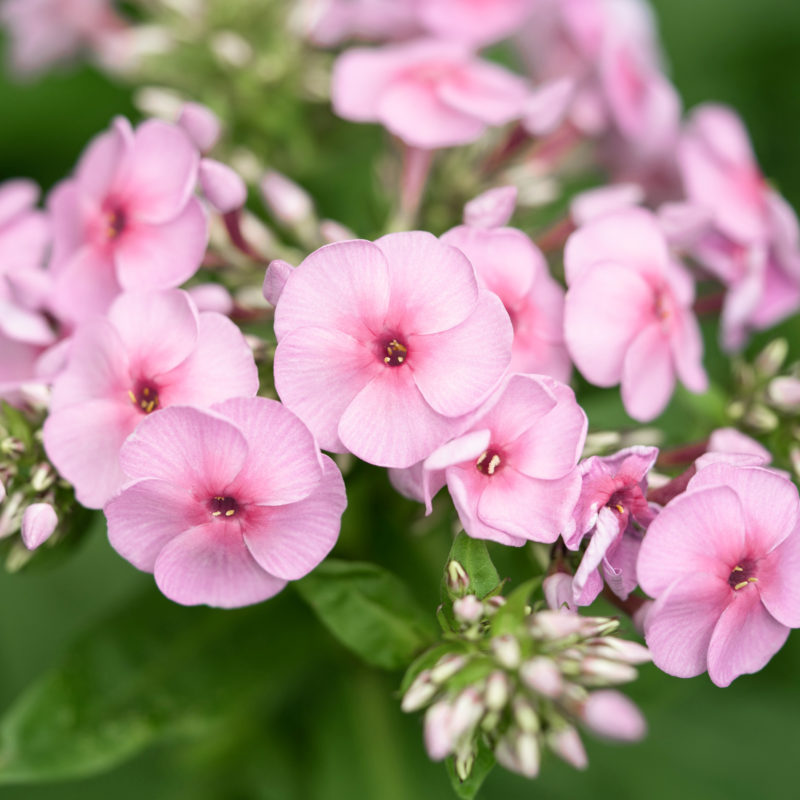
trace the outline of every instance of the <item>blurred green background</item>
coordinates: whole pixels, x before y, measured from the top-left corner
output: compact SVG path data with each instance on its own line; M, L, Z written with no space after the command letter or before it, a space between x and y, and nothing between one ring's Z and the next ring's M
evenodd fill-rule
M71 782L1 788L4 799L54 800L149 797L153 800L295 800L398 800L452 797L445 771L425 758L419 719L401 714L394 694L400 678L364 669L337 646L291 593L258 609L229 612L178 609L160 600L149 576L140 574L113 553L99 528L75 557L57 568L13 576L0 573L0 707L5 708L27 684L58 662L74 639L130 604L143 604L130 623L131 648L146 634L162 635L165 650L186 631L233 625L220 664L254 689L231 700L222 692L217 722L196 736L170 730L167 742L146 750L112 772ZM485 798L627 798L723 800L797 797L796 759L800 753L800 636L795 635L762 673L738 679L728 690L715 689L704 675L688 682L665 677L650 666L630 691L647 715L651 732L643 744L622 748L587 739L590 769L581 774L549 757L536 783L496 770L479 796ZM738 109L749 127L763 169L797 208L800 198L800 3L783 0L656 0L655 4L673 77L688 107L705 100L725 101ZM85 67L26 85L0 78L0 179L29 175L47 188L70 170L86 141L117 113L132 114L130 91ZM447 537L434 530L427 542L408 532L408 523L418 520L418 508L391 500L391 493L365 496L351 500L340 556L370 558L399 569L429 593L419 599L435 607L436 575L448 549ZM128 691L123 668L108 656L105 685ZM357 486L372 487L375 475L364 468L353 477ZM185 679L177 682L191 696L194 666L188 662ZM322 213L336 213L336 194L322 198ZM282 651L297 659L275 678ZM247 634L238 639L234 629L240 621ZM315 643L292 640L313 633ZM115 635L128 636L123 623ZM328 176L343 165L330 164Z

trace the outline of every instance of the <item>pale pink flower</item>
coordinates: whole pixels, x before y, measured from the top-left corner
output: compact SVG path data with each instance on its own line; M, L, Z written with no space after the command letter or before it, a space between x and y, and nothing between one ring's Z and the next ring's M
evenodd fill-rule
M800 590L795 576L800 565L799 494L790 479L762 467L712 463L698 471L685 492L667 504L650 526L640 551L637 570L641 587L656 600L645 621L645 636L655 664L669 674L689 678L707 670L713 683L727 687L738 675L759 671L782 646L792 627L800 627Z
M510 372L547 374L561 381L568 381L571 373L571 362L564 343L563 326L564 290L551 276L545 258L527 235L517 229L505 227L476 227L465 225L449 230L441 237L442 241L461 250L472 263L481 286L496 294L501 300L511 319L514 331Z
M49 457L67 480L74 484L79 501L87 507L100 508L125 480L119 462L119 451L126 438L147 415L174 404L206 406L231 397L254 395L258 388L257 370L250 350L238 328L227 318L212 312L198 313L187 294L176 289L160 292L123 294L115 301L106 317L86 322L78 328L71 342L68 365L54 382L50 414L44 426L44 442Z
M314 252L287 275L283 261L277 265L285 282L276 303L275 324L278 345L275 356L275 384L282 401L308 425L324 450L349 451L368 462L383 466L407 467L421 460L459 431L463 417L476 409L500 380L510 361L512 327L498 297L479 288L470 261L460 252L422 231L386 235L374 243L359 240L330 244Z
M126 474L133 479L105 507L111 545L138 569L154 573L158 587L168 598L185 605L204 604L221 607L236 607L259 602L279 592L290 581L304 576L323 560L337 540L346 498L341 473L330 459L321 455L311 434L291 412L275 401L262 398L235 398L202 410L184 406L169 408L145 418L125 444L119 457Z
M419 21L426 30L438 37L455 39L482 46L505 38L517 30L532 14L534 8L529 0L422 0L418 0L417 9Z
M379 41L407 38L420 32L417 16L417 7L419 0L301 0L294 19L301 32L315 43L324 47L336 45L348 39Z
M48 199L53 221L54 246L50 267L55 284L51 303L55 313L63 319L76 322L105 311L120 291L173 288L192 276L202 262L207 240L207 227L204 212L192 193L198 180L199 153L182 129L158 120L147 121L133 131L126 119L117 118L109 131L95 138L80 159L75 176L58 185Z
M658 455L657 447L633 446L608 457L592 456L579 465L582 478L581 493L573 513L576 523L575 533L565 541L570 549L577 549L585 535L591 538L572 582L573 600L576 605L590 605L601 591L604 580L617 596L625 600L637 584L636 561L644 532L657 513L646 500L647 476Z
M423 40L378 48L357 48L344 52L334 64L332 99L334 111L343 118L359 122L378 122L413 148L432 149L467 144L479 138L489 126L503 125L521 116L529 91L526 82L498 65L476 58L467 45L456 42Z
M728 351L741 348L750 331L769 327L800 308L800 234L795 213L782 197L769 187L757 163L745 127L735 112L723 106L708 104L694 110L681 139L678 155L682 178L689 201L708 212L712 221L712 230L699 238L689 252L728 288L722 314L722 342Z
M668 403L678 376L690 391L705 392L707 378L702 366L702 340L696 319L691 309L694 298L694 284L687 271L672 259L655 217L644 209L629 209L598 218L572 234L565 248L565 265L568 287L565 309L565 337L572 360L589 381L601 387L621 383L622 398L627 412L636 420L646 421L656 417Z
M494 540L507 545L521 546L527 541L554 542L560 534L571 534L571 515L581 489L577 462L584 443L587 423L585 414L578 405L570 388L545 376L513 375L468 431L435 451L424 463L425 499L430 511L430 499L445 481L464 529L471 537Z
M119 44L119 34L126 26L116 13L110 0L5 0L0 6L0 21L10 34L11 41L10 58L12 67L20 74L32 74L40 72L55 63L69 60L84 49L101 56L115 43Z

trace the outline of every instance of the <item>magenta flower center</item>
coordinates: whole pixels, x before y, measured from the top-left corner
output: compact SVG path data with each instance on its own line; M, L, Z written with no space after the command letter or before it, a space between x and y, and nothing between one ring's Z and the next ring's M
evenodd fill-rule
M226 496L214 496L208 500L208 507L212 517L222 517L229 518L234 516L240 508L235 498Z
M126 217L125 212L121 209L117 208L108 213L108 218L107 237L110 239L116 239L123 231L126 224Z
M149 382L139 381L134 389L129 390L128 395L133 405L146 414L151 413L159 407L159 399L156 385Z
M475 463L476 469L483 474L490 476L494 475L503 465L503 460L500 452L496 449L490 447L479 456Z
M752 583L756 583L758 579L755 575L755 563L746 558L735 566L732 569L728 579L729 586L736 591L743 589Z
M406 360L408 352L408 348L396 338L393 338L385 344L385 354L382 359L386 365L394 367L401 366Z

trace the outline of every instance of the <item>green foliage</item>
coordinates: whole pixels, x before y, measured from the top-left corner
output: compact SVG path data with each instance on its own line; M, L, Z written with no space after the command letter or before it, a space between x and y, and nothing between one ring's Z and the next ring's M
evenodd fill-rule
M456 795L461 800L473 800L476 796L484 781L495 765L495 758L493 753L484 743L480 741L472 769L466 780L462 781L456 773L455 762L452 756L446 759L447 772Z
M481 599L493 593L498 587L500 583L500 577L489 555L486 542L482 540L472 538L462 531L455 538L447 561L455 561L461 564L467 573L470 579L468 591L477 595Z
M402 669L418 652L431 643L433 636L432 617L419 608L407 587L393 574L374 564L346 562L330 558L308 576L295 584L298 592L311 607L328 630L344 645L369 664L386 669Z

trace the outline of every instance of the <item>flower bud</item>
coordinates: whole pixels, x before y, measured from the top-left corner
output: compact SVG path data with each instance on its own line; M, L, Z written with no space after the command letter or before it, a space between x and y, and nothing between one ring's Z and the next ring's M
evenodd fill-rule
M517 762L519 766L519 772L524 776L530 778L534 778L538 775L540 766L540 748L537 736L533 733L525 732L519 735L516 744Z
M611 690L592 692L584 704L581 713L582 720L594 733L607 738L625 741L638 741L646 734L646 723L641 713L634 703L621 693Z
M357 238L354 232L340 223L333 220L325 220L320 221L319 231L321 239L327 243L332 243L349 240Z
M423 670L415 679L409 687L403 697L401 704L401 709L405 712L411 712L416 711L426 706L433 698L438 690L438 686L432 680L430 670Z
M205 283L190 287L187 291L199 311L212 311L227 316L233 311L234 305L232 297L226 288L220 284L216 283Z
M788 354L788 341L782 337L769 342L764 349L759 353L754 362L754 366L757 372L764 377L772 377L776 375L781 368Z
M182 106L177 122L178 126L184 130L201 153L205 154L212 149L219 139L221 131L221 124L214 112L204 105L192 102L187 102Z
M523 663L520 668L520 676L523 682L531 689L539 694L553 698L559 697L563 689L562 673L557 664L551 659L544 656L538 656Z
M495 657L499 664L507 669L516 669L519 665L521 658L521 651L519 643L516 638L509 634L505 634L491 639L491 646Z
M229 30L224 30L215 34L210 43L212 52L222 67L232 67L240 69L246 66L251 60L253 56L253 50L249 42L237 33Z
M465 781L469 776L473 767L476 753L474 747L471 745L457 752L455 759L455 771L461 781Z
M452 750L451 726L452 710L450 703L445 700L441 700L429 707L425 715L424 730L425 745L430 758L435 761L441 760L447 756Z
M205 158L200 161L199 172L199 180L203 193L211 206L221 214L227 214L243 207L247 199L247 188L241 177L229 166L213 159Z
M596 685L610 685L629 682L635 680L637 676L637 670L628 664L608 660L601 658L590 657L583 659L581 666L581 673L584 681Z
M452 706L452 715L450 719L451 734L454 748L458 741L471 733L485 712L486 708L479 692L474 687L468 687L459 694Z
M440 659L437 663L430 671L430 678L436 684L440 685L446 682L454 675L465 665L467 661L466 657L460 654L447 654Z
M744 422L757 431L764 433L772 432L779 426L779 419L775 413L770 409L763 405L758 404L753 406L745 413Z
M56 475L50 464L43 462L36 467L33 471L30 478L30 485L34 492L41 493L45 491L52 486L55 481Z
M517 695L513 700L512 704L515 721L521 730L530 733L537 733L541 728L538 715L534 706L523 695Z
M265 205L275 218L285 225L290 226L295 226L307 221L312 217L314 212L313 205L310 195L297 184L277 171L269 170L261 180L260 187Z
M510 683L506 674L502 670L497 670L488 675L484 697L487 708L493 711L498 711L505 707L508 702L510 694Z
M48 503L35 503L28 506L23 513L21 525L21 536L27 550L33 550L37 548L52 535L58 525L58 518L52 505Z
M458 561L452 560L447 564L446 571L446 581L448 589L454 594L458 595L462 595L470 585L470 581L469 576L463 566Z
M616 660L633 665L648 663L652 660L649 650L643 644L613 637L602 637L590 643L590 651L593 656L611 660Z
M797 411L800 407L800 379L788 376L777 377L770 381L767 392L770 399L774 405L784 410L791 411Z
M464 623L471 624L479 621L484 615L483 603L474 595L469 594L454 601L453 606L453 612L457 620Z
M551 750L563 760L577 769L582 770L588 766L588 759L583 745L577 730L572 726L555 728L548 734L547 742Z

